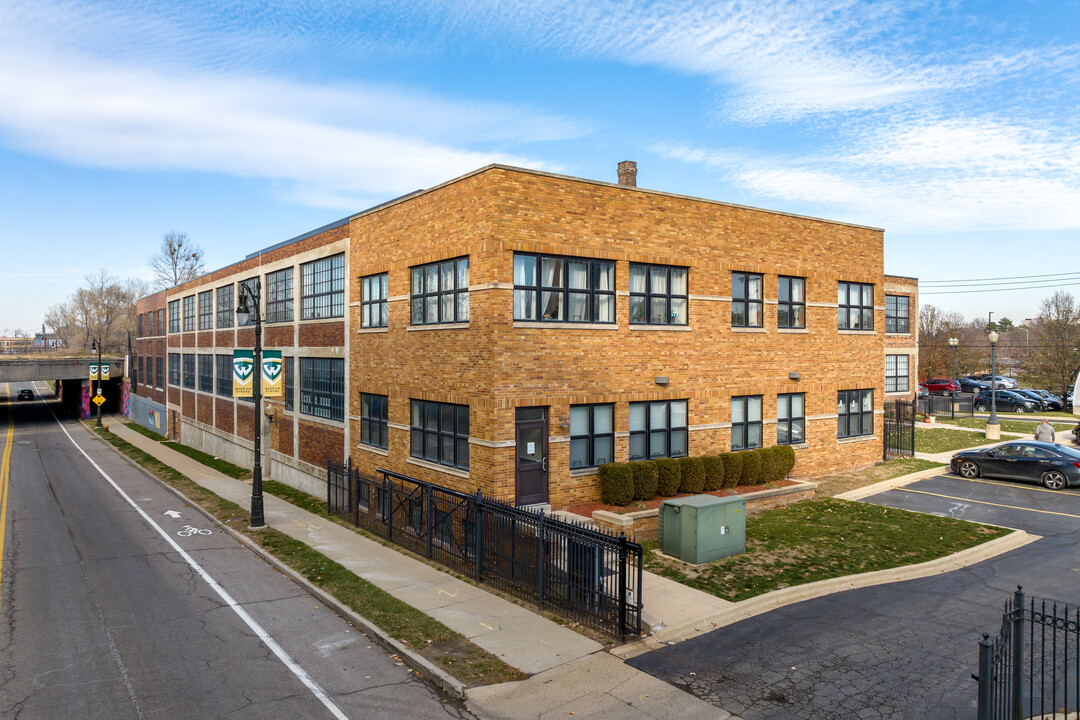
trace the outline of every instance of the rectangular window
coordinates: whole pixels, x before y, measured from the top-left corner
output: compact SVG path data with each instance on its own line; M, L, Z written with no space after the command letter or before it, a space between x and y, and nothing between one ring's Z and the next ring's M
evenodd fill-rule
M777 444L799 444L805 442L805 393L793 393L791 394L778 394L777 399Z
M469 322L469 257L464 257L411 268L411 325Z
M344 253L306 263L301 265L301 320L335 318L344 316Z
M886 295L886 333L909 333L909 297L905 296Z
M870 284L839 282L838 287L838 329L859 330L873 330L874 325L873 318L874 309L873 304L874 286Z
M164 316L164 309L157 309L157 335L165 335Z
M781 276L778 279L778 296L777 324L778 328L801 329L806 328L805 278Z
M230 284L217 289L217 318L216 322L219 329L233 327L234 319L234 286Z
M366 277L361 280L361 328L379 328L388 326L388 273L383 273Z
M180 306L180 301L178 300L168 301L169 320L168 318L168 333L176 333L180 332L181 325Z
M469 464L469 406L416 400L411 400L410 445L410 456L451 467L468 470Z
M658 457L679 457L688 455L687 433L688 429L688 400L672 400L670 401L636 402L629 404L629 457L630 461L650 459Z
M168 356L169 385L174 386L180 386L181 382L180 353L169 353Z
M138 316L138 326L137 337L143 337L143 319L144 315L140 313Z
M344 358L300 358L300 413L341 422L344 418Z
M361 443L384 449L388 448L388 396L361 393Z
M237 295L236 299L238 308L242 298L245 301L249 311L249 315L246 322L242 323L237 320L237 326L239 327L255 325L256 319L256 313L261 311L261 307L252 307L252 298L259 298L259 284L257 278L249 278L238 283Z
M885 392L905 392L909 391L909 355L886 355L885 360Z
M195 354L186 353L182 355L183 366L182 371L182 383L184 388L194 389L196 381L196 371Z
M232 397L233 383L233 356L230 354L220 354L215 356L216 370L216 395L223 397Z
M593 467L613 461L613 422L614 404L598 404L596 405L571 405L570 410L570 469Z
M194 331L196 327L196 298L194 294L183 298L183 331L186 332Z
M595 323L615 323L615 261L515 253L514 258L514 320Z
M158 390L164 389L164 358L158 357L154 359L155 365L155 385Z
M283 360L283 388L285 404L285 409L289 411L294 410L295 380L294 357L284 357Z
M629 281L629 322L633 324L686 325L688 321L688 269L684 267L674 267L631 263Z
M762 447L762 396L736 396L731 398L731 446L733 451Z
M205 291L198 294L198 330L209 330L213 329L213 291Z
M732 290L731 321L733 327L763 327L763 275L754 273L732 272Z
M838 391L838 438L873 435L873 389L868 390L858 390Z
M214 356L200 354L197 361L198 365L198 391L206 393L214 393Z
M136 381L136 385L141 381L145 386L147 377L144 373L144 358L140 356L138 359L138 378Z
M288 267L266 275L266 323L293 322L294 285L293 280L293 267Z

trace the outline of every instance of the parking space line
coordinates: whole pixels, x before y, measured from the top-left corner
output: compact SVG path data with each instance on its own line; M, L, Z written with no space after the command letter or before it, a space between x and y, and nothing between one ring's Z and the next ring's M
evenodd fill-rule
M949 477L963 480L969 482L987 484L1004 487L1008 487L1032 491L1048 493L1062 495L1060 494L1076 495L1076 493L1071 493L1066 489L1064 492L1060 490L1052 490L1042 487L1027 485L1018 485L1015 483L1000 481L995 481L978 478L964 478L961 476L950 473Z
M899 491L921 494L953 500L970 503L985 505L1010 509L1014 509L1038 513L1062 516L1080 519L1080 515L1051 511L1041 510L1025 507L988 502L964 497L959 497L907 488L895 488Z

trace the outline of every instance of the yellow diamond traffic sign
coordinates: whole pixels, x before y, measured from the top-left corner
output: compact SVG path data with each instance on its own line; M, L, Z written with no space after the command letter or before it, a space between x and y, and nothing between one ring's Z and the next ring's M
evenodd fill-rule
M105 399L103 395L97 395L92 398L92 403L93 402L99 406L105 402Z

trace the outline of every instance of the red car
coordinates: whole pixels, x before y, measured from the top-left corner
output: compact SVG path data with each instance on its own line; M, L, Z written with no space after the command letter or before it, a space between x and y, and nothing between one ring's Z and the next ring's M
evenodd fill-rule
M934 395L953 396L961 390L960 384L954 380L946 379L933 379L923 383L929 393Z

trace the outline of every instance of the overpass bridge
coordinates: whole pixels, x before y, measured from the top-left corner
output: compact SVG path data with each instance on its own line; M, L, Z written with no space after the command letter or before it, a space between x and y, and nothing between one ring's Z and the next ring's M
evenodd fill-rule
M52 385L67 411L78 416L85 416L90 406L89 401L90 385L89 374L90 364L99 362L97 355L57 357L51 354L43 353L12 356L0 356L0 383L25 383L35 381L45 381ZM110 365L110 379L101 382L101 390L106 402L102 407L104 412L120 412L124 396L125 356L103 355L101 361Z

